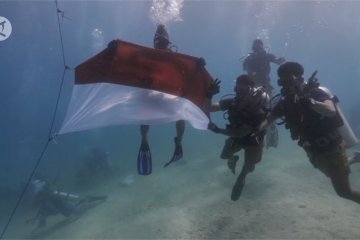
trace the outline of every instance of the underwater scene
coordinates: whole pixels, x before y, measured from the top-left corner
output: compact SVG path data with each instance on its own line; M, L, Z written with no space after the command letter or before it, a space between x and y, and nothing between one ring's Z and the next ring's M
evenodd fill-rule
M98 0L0 0L0 155L0 239L359 239L360 191L360 84L360 1L272 1L118 0L102 1Z

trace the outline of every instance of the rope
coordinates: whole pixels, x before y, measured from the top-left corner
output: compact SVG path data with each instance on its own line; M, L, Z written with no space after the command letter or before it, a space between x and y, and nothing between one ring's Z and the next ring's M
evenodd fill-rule
M63 21L64 17L65 19L64 12L65 11L61 11L58 7L57 0L55 0L57 19L59 31L61 46L62 53L62 57L64 68L61 79L60 89L59 89L53 114L50 127L48 134L48 139L43 148L40 155L37 160L32 170L30 175L27 180L26 184L21 193L9 217L7 222L0 235L0 239L4 239L3 238L16 212L19 207L22 200L28 188L31 183L31 181L34 176L49 145L49 143L55 139L55 135L51 135L53 130L54 124L56 117L59 103L64 83L65 75L67 70L70 70L70 67L67 66L65 60L65 54L63 40L62 30L60 22L60 18L59 15L61 15Z

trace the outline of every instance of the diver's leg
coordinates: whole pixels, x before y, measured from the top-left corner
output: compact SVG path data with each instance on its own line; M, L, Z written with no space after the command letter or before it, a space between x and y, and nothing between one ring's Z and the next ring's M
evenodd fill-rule
M225 142L225 144L222 151L221 156L222 159L228 159L227 164L232 173L235 174L236 162L238 161L239 157L240 156L234 155L234 154L242 149L242 145L241 147L236 141L236 138L229 137Z
M354 191L351 189L349 181L349 173L339 172L331 172L330 175L331 181L334 188L336 192L340 197L348 199L358 203L360 203L360 192Z
M262 157L264 144L262 143L257 146L246 147L245 150L245 156L244 167L245 165L248 172L252 172L254 169L256 164L261 161Z
M349 177L350 171L347 154L346 154L344 142L337 147L338 148L333 148L326 156L327 158L322 161L325 165L328 172L328 176L330 177L333 187L338 195L343 198L351 200L355 202L360 203L360 193L351 189L350 184Z
M183 120L179 120L177 121L176 122L176 135L177 141L181 146L183 136L185 131L185 121Z
M241 195L245 182L246 175L254 170L255 166L255 164L261 161L262 156L263 144L261 144L261 145L253 147L246 147L244 148L245 152L245 158L243 166L241 172L238 177L233 187L231 197L232 200L235 201L239 199Z
M142 139L142 142L145 142L143 141L147 142L147 137L149 130L150 126L148 125L141 125L140 127L140 131Z
M185 121L183 120L180 120L176 121L176 134L177 134L174 140L175 144L175 146L174 157L177 159L173 159L176 161L182 158L183 154L182 145L182 140L185 130Z

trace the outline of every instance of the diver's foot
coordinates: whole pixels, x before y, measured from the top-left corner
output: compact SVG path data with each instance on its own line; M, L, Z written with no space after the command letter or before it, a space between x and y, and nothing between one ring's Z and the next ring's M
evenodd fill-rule
M175 150L173 156L174 161L180 160L183 156L182 144L181 143L176 136L174 139L175 146Z
M168 162L163 166L164 168L168 166L173 162L175 162L179 160L183 157L183 152L181 142L179 141L177 137L174 138L175 146L175 150L173 155L169 162Z
M149 147L148 141L146 139L142 139L140 147L140 150L138 151L144 152L149 151L150 148Z
M243 188L245 184L245 177L239 176L234 186L233 187L231 195L231 200L234 201L238 200L240 197L242 193Z
M349 160L349 165L356 163L359 163L360 161L360 152L354 152L354 153L353 157Z
M239 156L234 156L233 158L228 160L227 164L229 169L230 169L233 174L235 174L235 170L237 161L239 160Z

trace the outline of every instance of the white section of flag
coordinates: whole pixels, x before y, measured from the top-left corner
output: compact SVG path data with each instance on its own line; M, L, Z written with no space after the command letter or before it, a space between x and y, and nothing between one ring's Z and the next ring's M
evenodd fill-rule
M60 134L79 131L108 126L129 124L142 125L149 125L165 123L181 120L187 120L194 128L206 130L210 119L205 114L200 108L190 101L184 98L157 91L135 87L108 83L94 83L88 84L75 85L73 91L69 107L64 121L59 133Z

